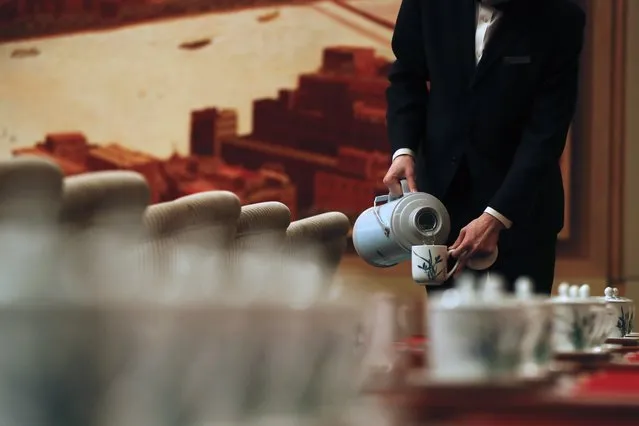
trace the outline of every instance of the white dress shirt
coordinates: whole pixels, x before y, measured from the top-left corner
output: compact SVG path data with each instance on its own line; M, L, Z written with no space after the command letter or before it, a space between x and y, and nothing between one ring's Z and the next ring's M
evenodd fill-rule
M478 3L477 8L477 20L475 38L475 49L476 65L481 61L485 46L489 39L495 27L495 23L500 19L500 12L482 4ZM507 218L489 206L484 211L497 219L507 228L512 227L512 222ZM410 148L402 148L397 150L393 153L392 160L394 160L398 157L404 155L409 155L413 157L416 155Z

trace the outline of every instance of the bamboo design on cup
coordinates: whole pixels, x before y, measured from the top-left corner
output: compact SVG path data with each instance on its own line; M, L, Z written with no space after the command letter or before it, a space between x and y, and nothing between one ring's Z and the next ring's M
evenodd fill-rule
M428 259L423 257L416 253L414 254L418 257L423 261L421 265L418 265L418 268L424 271L427 275L428 279L432 281L437 279L443 271L439 265L444 261L439 254L433 259L432 253L429 251L428 255ZM424 233L423 245L433 246L435 242L435 236L433 230L430 230Z

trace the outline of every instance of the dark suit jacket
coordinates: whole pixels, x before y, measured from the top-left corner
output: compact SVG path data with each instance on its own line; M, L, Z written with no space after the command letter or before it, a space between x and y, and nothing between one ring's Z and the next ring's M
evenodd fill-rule
M585 16L582 10L568 0L513 0L507 4L486 46L480 63L475 65L476 0L403 0L397 20L392 45L396 58L389 75L387 123L392 150L410 148L417 152L417 176L419 189L441 198L445 197L463 157L466 161L472 185L464 196L470 200L476 218L488 205L514 222L513 229L526 229L530 232L556 236L563 225L564 195L559 163L575 108L578 86L579 57L582 48ZM430 80L430 91L425 85Z

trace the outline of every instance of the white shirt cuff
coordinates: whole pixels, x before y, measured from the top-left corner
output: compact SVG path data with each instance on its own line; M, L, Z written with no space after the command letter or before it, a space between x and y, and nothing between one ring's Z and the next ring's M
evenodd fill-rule
M415 155L414 151L408 148L400 148L393 153L392 160L393 162L398 156L408 155L412 157L415 157Z
M507 218L497 211L490 207L488 207L483 211L486 213L494 217L500 221L504 226L507 229L511 228L512 224L512 221Z

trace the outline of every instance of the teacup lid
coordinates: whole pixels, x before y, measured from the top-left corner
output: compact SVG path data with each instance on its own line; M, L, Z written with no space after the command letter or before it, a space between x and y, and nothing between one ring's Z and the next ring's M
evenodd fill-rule
M532 280L528 277L523 276L518 278L515 282L515 294L518 299L522 300L526 300L531 298L533 294L533 284Z
M593 304L600 303L599 299L590 296L590 287L588 284L576 285L571 285L563 281L558 288L558 296L550 298L553 303L566 304Z
M540 303L545 304L548 302L548 298L537 295L534 292L534 284L531 278L526 276L522 276L517 279L514 284L515 297L519 302L527 304L536 304Z
M614 287L606 287L604 291L604 295L603 299L608 302L634 302L630 299L625 297L620 296L618 288Z
M480 284L480 292L482 299L486 302L497 302L501 301L505 298L504 285L504 281L502 277L498 275L494 274L486 274L485 279Z
M493 274L488 274L484 279L476 280L471 274L464 274L455 281L455 287L445 291L438 297L429 298L429 303L432 308L439 309L453 309L457 310L472 309L495 309L511 307L516 305L517 299L507 295L504 290L504 281L500 276Z

